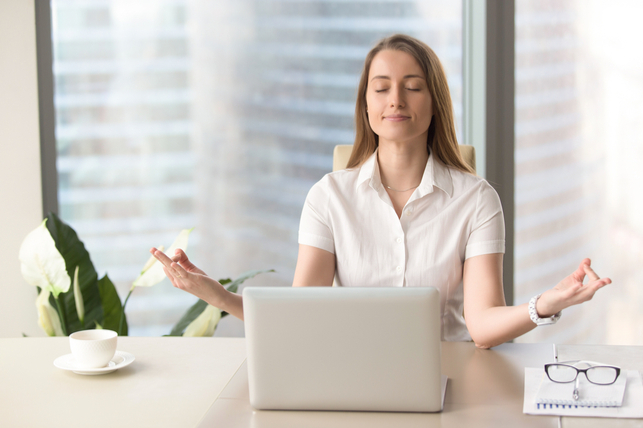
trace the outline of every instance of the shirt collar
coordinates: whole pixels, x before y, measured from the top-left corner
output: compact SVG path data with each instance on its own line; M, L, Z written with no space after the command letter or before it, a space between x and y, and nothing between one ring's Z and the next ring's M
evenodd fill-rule
M452 178L448 167L430 154L420 185L417 190L419 198L433 192L434 186L439 188L450 196L453 196L453 187ZM360 168L360 170L356 184L357 187L368 181L370 186L377 191L383 190L377 159L377 148L375 151Z
M364 162L360 168L358 179L356 185L358 187L363 183L369 180L372 187L374 183L381 184L377 159L378 150L376 149L374 153Z

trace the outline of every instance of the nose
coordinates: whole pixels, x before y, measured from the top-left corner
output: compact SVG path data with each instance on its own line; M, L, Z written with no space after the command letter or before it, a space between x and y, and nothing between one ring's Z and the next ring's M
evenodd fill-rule
M395 85L389 92L389 100L388 100L390 108L401 108L405 106L403 92L401 87Z

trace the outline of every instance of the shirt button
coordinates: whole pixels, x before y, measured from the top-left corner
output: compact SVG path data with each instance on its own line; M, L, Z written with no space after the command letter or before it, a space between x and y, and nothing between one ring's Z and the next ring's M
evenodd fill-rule
M397 266L396 268L397 272L401 272L402 271L402 267L401 266Z
M403 239L401 238L397 238L397 243L402 243L403 241Z
M409 215L411 215L413 213L413 209L411 208L410 208L406 210L406 214Z

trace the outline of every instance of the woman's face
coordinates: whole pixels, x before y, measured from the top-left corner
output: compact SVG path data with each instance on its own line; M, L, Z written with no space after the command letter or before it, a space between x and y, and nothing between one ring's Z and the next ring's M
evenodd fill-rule
M380 144L390 142L418 144L426 145L429 127L432 117L432 99L426 83L426 77L419 65L411 55L405 52L389 50L383 50L373 58L369 72L369 79L366 94L366 100L369 122L372 129L379 137Z

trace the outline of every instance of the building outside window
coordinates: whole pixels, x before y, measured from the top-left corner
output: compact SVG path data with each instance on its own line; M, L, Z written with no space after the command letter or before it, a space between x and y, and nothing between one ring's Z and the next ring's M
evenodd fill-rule
M146 260L150 246L169 245L180 229L194 227L189 252L194 262L216 278L233 277L249 269L276 269L275 273L261 275L248 284L271 286L291 286L297 255L297 234L302 205L310 187L331 169L334 145L354 143L353 115L357 85L366 54L378 39L401 31L421 39L434 48L446 68L455 104L457 122L462 123L462 6L460 2L426 1L280 1L246 0L214 2L208 0L98 1L54 0L52 6L60 215L75 228L86 245L99 274L108 273L123 297ZM171 287L168 280L150 289L136 289L127 306L131 335L165 335L195 298ZM217 335L243 335L243 323L227 316L218 328Z
M130 2L123 0L52 0L59 213L83 238L99 274L109 273L123 297L146 260L149 246L169 245L181 228L195 227L188 250L192 259L215 278L233 277L249 269L276 269L276 273L261 275L248 284L271 286L290 286L297 256L297 232L302 205L309 188L332 168L332 147L353 142L353 115L357 84L366 53L379 38L401 31L429 43L444 63L453 97L459 136L462 122L463 7L460 1L421 0L253 1L163 0ZM596 0L570 1L516 0L515 173L515 304L522 304L572 272L584 257L590 256L598 273L615 281L589 304L566 310L559 326L539 328L517 340L531 342L637 344L643 343L643 320L639 308L643 299L638 278L643 277L643 232L640 164L643 160L642 125L643 62L637 53L643 30L635 19L643 13L641 2ZM165 282L150 289L137 289L127 305L131 335L165 335L195 298ZM243 323L227 316L216 335L243 335Z
M570 343L643 344L643 316L640 310L643 298L640 285L643 274L643 221L640 215L643 197L638 187L643 181L640 165L643 160L643 123L639 118L643 105L643 61L637 53L643 30L634 18L643 14L643 3L628 1L610 2L603 0L571 1L516 0L516 74L515 227L515 303L524 303L532 296L551 287L573 270L584 257L590 257L597 274L611 278L613 283L598 293L590 303L565 310L561 322L565 327L538 328L518 340Z

